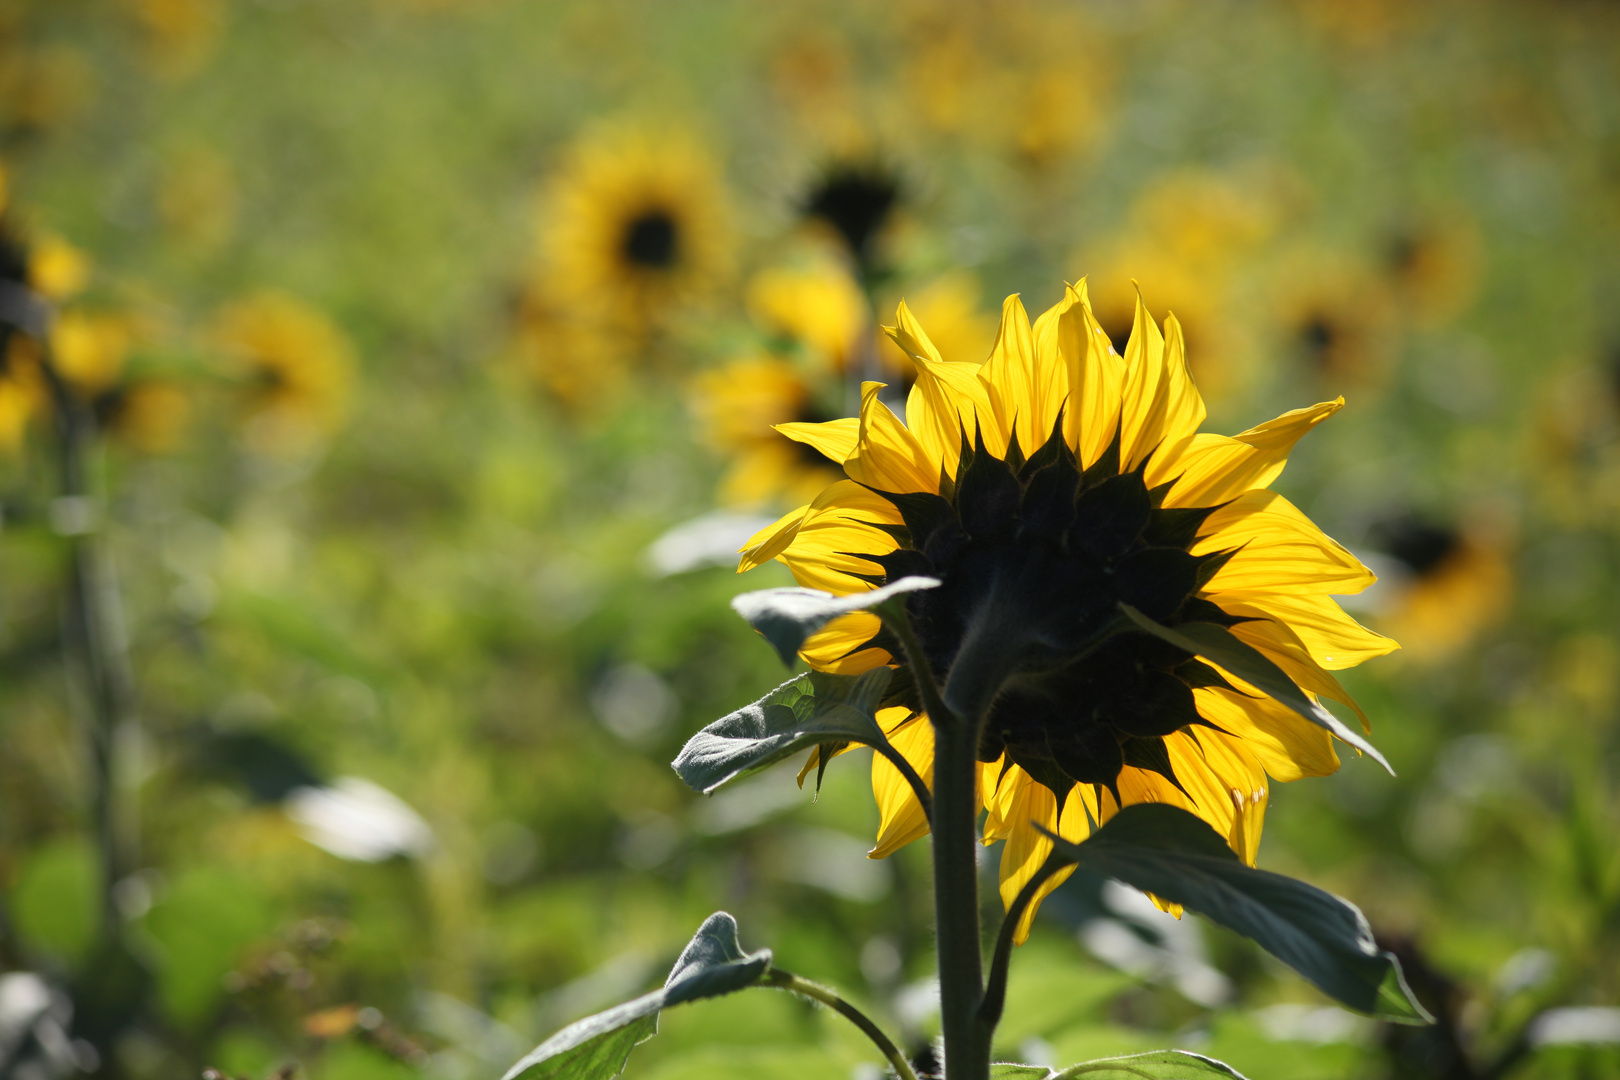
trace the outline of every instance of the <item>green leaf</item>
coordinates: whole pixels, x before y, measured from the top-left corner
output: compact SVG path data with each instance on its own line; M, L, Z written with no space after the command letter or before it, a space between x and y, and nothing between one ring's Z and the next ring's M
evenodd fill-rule
M825 743L856 743L878 747L885 741L874 714L893 672L881 666L856 677L809 671L789 680L758 701L709 725L690 738L671 765L690 787L707 794L728 781L755 773L809 746Z
M1252 939L1331 996L1352 1008L1400 1023L1429 1023L1433 1021L1408 990L1395 957L1377 947L1364 915L1353 904L1295 879L1245 866L1210 825L1182 809L1162 804L1140 804L1126 807L1082 844L1073 844L1052 835L1058 851L1085 867L1186 907Z
M1161 625L1129 605L1121 603L1120 608L1139 628L1167 642L1212 662L1327 730L1346 743L1369 755L1394 775L1394 771L1382 754L1362 735L1350 728L1296 685L1290 677L1261 652L1239 639L1226 628L1214 623L1195 621L1184 623L1172 628Z
M632 1048L657 1033L658 1015L662 1008L731 993L757 983L769 968L772 953L767 949L747 955L739 946L736 921L726 912L716 912L705 921L683 951L661 989L569 1025L538 1046L507 1072L502 1080L610 1080L622 1071Z
M1162 1050L1127 1056L1103 1059L1077 1064L1051 1074L1048 1080L1071 1080L1082 1077L1092 1080L1214 1080L1220 1078L1243 1080L1242 1074L1223 1063L1196 1053L1180 1050Z
M1048 1080L1052 1071L1044 1066L1039 1066L1015 1063L1001 1062L990 1064L990 1080Z
M898 595L939 586L941 582L935 578L910 576L878 589L840 597L820 590L798 587L779 588L741 594L733 599L732 607L773 645L785 664L791 667L804 641L835 617L876 606Z

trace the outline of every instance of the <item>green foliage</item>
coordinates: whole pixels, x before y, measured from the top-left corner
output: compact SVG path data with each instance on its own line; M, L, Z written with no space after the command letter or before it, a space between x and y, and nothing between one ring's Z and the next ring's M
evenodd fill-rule
M194 1029L209 1019L225 993L224 976L234 968L247 946L265 936L277 919L271 901L251 875L213 866L197 866L177 875L144 918L144 930L154 946L159 992L164 1006L177 1023Z
M885 742L874 715L893 672L882 666L856 677L813 672L794 677L755 703L718 720L692 737L673 762L674 769L690 787L708 794L729 781L754 774L807 747L824 744L856 743L869 746L880 746Z
M663 988L570 1025L532 1050L504 1075L507 1080L609 1080L622 1071L632 1049L656 1033L659 1013L663 1008L731 993L759 982L770 965L769 949L746 955L738 943L736 922L730 915L719 911L707 919L680 955Z
M10 916L23 940L30 946L72 963L83 959L94 944L97 928L100 876L95 849L81 836L67 836L29 852L10 894Z
M1052 835L1058 852L1087 869L1122 881L1192 910L1251 938L1330 995L1363 1012L1404 1023L1433 1022L1407 986L1395 956L1379 949L1360 910L1350 903L1297 880L1244 865L1219 834L1199 818L1174 806L1148 803L1125 807L1087 840L1077 845Z

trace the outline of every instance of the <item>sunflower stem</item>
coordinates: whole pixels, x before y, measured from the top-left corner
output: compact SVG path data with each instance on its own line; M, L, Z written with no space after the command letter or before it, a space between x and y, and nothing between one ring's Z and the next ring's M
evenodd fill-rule
M873 1042L889 1062L899 1080L917 1080L915 1073L905 1055L876 1023L829 988L773 966L768 971L763 980L764 985L777 987L822 1003L848 1019Z
M1052 876L1075 861L1054 851L1047 858L1034 875L1021 889L1007 912L999 932L988 976L984 997L979 1009L981 1023L993 1031L1000 1019L1004 1005L1011 953L1017 928L1025 911L1033 901L1039 888Z
M950 1080L986 1080L988 1076L993 1025L984 1024L980 1012L984 989L976 849L977 833L977 744L982 715L967 721L946 705L901 599L896 598L876 610L901 643L935 734L932 830L937 946L946 1077Z

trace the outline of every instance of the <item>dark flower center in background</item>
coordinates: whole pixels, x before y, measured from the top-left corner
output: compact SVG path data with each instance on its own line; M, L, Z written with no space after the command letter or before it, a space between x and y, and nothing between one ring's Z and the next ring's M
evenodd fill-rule
M1057 431L1027 462L1015 443L1004 461L965 441L957 478L939 494L882 494L898 508L906 525L894 530L900 549L883 556L865 556L886 571L867 579L878 585L910 575L938 576L942 587L912 594L907 606L936 679L954 664L971 627L1020 640L1017 665L991 710L977 751L981 761L994 761L1004 753L1062 800L1075 783L1113 787L1124 765L1150 769L1175 781L1164 736L1203 721L1196 711L1193 688L1227 685L1217 671L1156 637L1123 626L1122 603L1167 626L1197 620L1229 626L1241 621L1194 594L1229 557L1226 552L1195 556L1187 552L1210 508L1162 508L1163 489L1146 488L1142 468L1120 475L1117 444L1084 474ZM918 708L913 682L901 673L893 701ZM885 631L870 643L900 653Z
M1341 329L1332 318L1321 312L1312 312L1300 325L1297 335L1299 344L1312 364L1325 368L1333 362L1335 351L1343 336Z
M1371 531L1371 539L1376 547L1401 562L1415 574L1421 576L1428 574L1444 562L1459 546L1460 538L1454 530L1422 521L1414 517L1409 516L1378 523Z
M806 215L824 220L839 233L857 259L863 264L869 261L872 242L885 223L900 195L898 181L877 170L842 167L829 173L809 195L803 208Z
M624 234L623 249L625 256L634 264L651 269L664 270L674 266L678 254L679 238L676 222L665 210L649 210L639 215L630 222Z

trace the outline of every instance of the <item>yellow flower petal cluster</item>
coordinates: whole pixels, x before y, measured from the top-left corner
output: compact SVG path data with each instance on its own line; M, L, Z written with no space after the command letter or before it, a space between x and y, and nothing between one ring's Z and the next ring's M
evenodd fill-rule
M1071 533L1110 524L1093 491L1152 501L1155 521L1180 522L1186 535L1138 558L1146 541L1124 537L1120 563L1064 548L1055 572L1098 575L1130 566L1145 596L1164 585L1142 568L1198 566L1199 578L1180 603L1228 626L1231 634L1269 658L1309 694L1357 708L1331 673L1398 647L1347 617L1333 598L1371 585L1373 574L1268 485L1278 477L1296 440L1342 407L1342 399L1296 410L1233 437L1199 431L1206 409L1187 368L1181 328L1173 315L1160 328L1139 301L1129 343L1121 357L1096 321L1083 282L1031 325L1017 296L1007 298L995 344L984 363L944 358L903 303L890 335L918 367L902 420L879 400L880 383L865 384L860 416L828 423L779 425L778 430L842 465L846 477L754 537L744 550L739 571L779 559L803 586L846 595L878 586L888 570L933 559L944 586L916 596L985 596L987 583L971 580L973 563L934 550L972 550L977 528L1013 536L1038 526L1026 516L1040 482L1018 463L1063 460L1085 480L1070 507ZM979 750L985 843L1002 840L1001 893L1009 904L1052 847L1035 824L1078 840L1124 805L1164 801L1209 821L1243 859L1254 862L1271 781L1332 773L1339 765L1330 734L1214 665L1172 657L1148 684L1197 707L1190 722L1160 737L1098 725L1084 692L1054 704L1007 688L997 700ZM896 662L875 614L859 612L836 620L806 642L801 656L816 669L849 674ZM893 766L876 756L872 784L883 817L873 857L881 857L928 833L922 810ZM933 730L914 703L887 702L878 717L892 741L926 779L932 772ZM960 518L926 545L900 505L946 506ZM1062 623L1038 580L1024 587L1030 623ZM1127 726L1163 722L1134 698L1120 703ZM1029 573L1012 541L1013 561L998 564L996 588ZM1054 748L1086 782L1070 781L1031 741ZM935 612L918 625L925 650L945 617ZM1052 660L1043 671L1084 670L1079 655ZM1039 717L1006 714L1008 703L1048 710ZM972 505L993 487L1011 503ZM999 601L991 596L963 616L970 623ZM1106 691L1114 672L1085 674ZM944 635L941 656L958 646ZM1026 936L1033 904L1017 933ZM989 457L996 469L975 474Z

